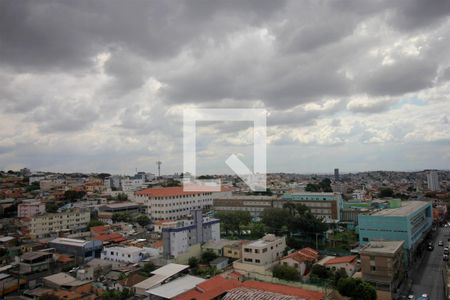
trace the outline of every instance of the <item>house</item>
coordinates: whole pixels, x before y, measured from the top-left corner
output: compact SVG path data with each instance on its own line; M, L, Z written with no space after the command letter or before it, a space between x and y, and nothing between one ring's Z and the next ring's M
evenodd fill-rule
M36 273L46 271L50 269L50 266L53 261L53 254L46 252L27 252L20 257L20 261L19 265L21 274Z
M218 257L210 262L209 264L211 267L215 267L217 270L221 270L225 268L229 265L229 258L225 257Z
M285 237L278 237L272 234L267 234L261 239L242 245L242 259L233 262L233 268L237 271L245 274L256 273L263 275L271 276L270 270L283 256L286 246L286 242Z
M113 288L117 290L121 291L125 288L127 288L133 291L135 291L134 290L133 286L149 278L140 274L135 272L130 274L125 278L114 282L113 284Z
M349 256L337 257L331 258L323 262L323 264L326 268L331 270L334 271L341 270L345 270L347 276L351 277L357 270L357 256L353 255L354 256Z
M142 248L131 246L117 246L113 247L104 248L101 254L101 259L113 261L117 262L130 263L137 263L145 259L150 257L159 255L159 251L156 249L144 247Z
M296 268L301 276L308 274L313 264L317 262L320 256L320 252L308 247L291 253L284 257L280 259L280 264L287 265Z

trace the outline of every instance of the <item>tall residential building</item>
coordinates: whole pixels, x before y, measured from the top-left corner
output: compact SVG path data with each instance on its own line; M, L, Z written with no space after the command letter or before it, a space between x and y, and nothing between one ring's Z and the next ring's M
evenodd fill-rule
M334 170L334 177L335 181L339 181L340 179L339 170L340 169L336 168Z
M220 192L216 193L210 192L189 192L183 191L183 187L166 187L164 188L150 188L135 192L134 201L144 204L147 208L147 212L153 220L173 220L182 219L188 217L193 210L204 209L206 210L212 208L214 197L219 196L231 195L231 192Z
M48 213L32 217L28 224L29 234L31 238L40 238L44 237L55 236L61 233L65 232L67 233L76 232L87 228L87 226L90 221L90 212L87 210L77 209L73 209L59 213Z
M45 213L46 209L46 204L39 201L32 200L34 201L30 202L24 202L18 205L17 211L18 215L19 218L23 218L26 217L30 218L36 215Z
M439 191L440 189L440 185L439 181L438 172L433 170L434 171L429 171L427 174L427 181L428 189L431 191Z
M372 241L382 240L397 241L405 241L403 245L405 256L405 261L409 262L432 227L432 208L431 203L422 201L402 201L400 207L394 208L378 209L369 214L358 216L359 234L359 241L362 246Z
M343 208L343 199L341 193L317 193L304 192L300 193L294 193L284 194L281 199L290 202L300 203L308 207L312 214L328 223L334 223L340 220L341 209Z
M403 257L403 247L404 241L387 241L382 240L378 241L373 241L365 245L360 251L361 267L362 278L371 284L377 289L378 299L391 299L404 278ZM382 297L383 294L388 297Z
M177 222L176 227L162 228L163 252L164 257L175 257L188 251L191 246L204 243L213 240L220 240L220 220L208 217L202 217L202 210L192 211L193 219L191 220L181 220Z

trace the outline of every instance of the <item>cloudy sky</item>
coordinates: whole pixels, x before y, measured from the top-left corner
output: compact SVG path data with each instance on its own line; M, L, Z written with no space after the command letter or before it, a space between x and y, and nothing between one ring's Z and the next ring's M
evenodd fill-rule
M182 171L182 113L187 108L267 108L268 168L270 172L331 172L337 166L343 171L384 170L418 170L428 168L450 169L450 0L390 0L232 1L106 1L38 1L4 0L0 3L0 170L14 169L26 166L34 170L133 173L135 169L155 172L157 159L163 160L162 170L165 174ZM234 152L251 167L253 130L248 122L204 122L198 128L198 173L231 173L223 161Z

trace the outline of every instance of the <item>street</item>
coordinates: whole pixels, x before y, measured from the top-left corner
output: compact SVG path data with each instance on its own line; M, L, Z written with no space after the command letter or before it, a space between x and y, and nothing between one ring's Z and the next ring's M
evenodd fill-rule
M429 299L437 300L441 300L445 299L442 270L445 263L443 260L443 250L447 245L448 233L450 232L449 228L438 228L433 241L434 247L434 251L426 251L423 259L419 266L413 267L412 278L412 293L417 297L425 293L429 295ZM444 246L438 246L438 242L443 240Z

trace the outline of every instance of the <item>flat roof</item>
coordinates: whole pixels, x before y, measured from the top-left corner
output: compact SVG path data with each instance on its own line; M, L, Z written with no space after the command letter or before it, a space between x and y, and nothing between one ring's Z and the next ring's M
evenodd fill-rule
M172 263L170 263L166 265L151 272L151 274L168 276L172 276L190 267L187 265L178 264Z
M365 245L360 251L360 254L368 253L376 253L393 254L397 252L399 248L403 247L404 241L394 241L380 240L378 241L374 240Z
M397 208L388 208L375 211L371 214L369 215L378 216L406 216L416 211L421 208L431 204L429 202L421 201L402 201L401 203L401 207Z
M33 260L42 257L47 256L52 253L36 251L34 252L27 252L23 254L22 253L21 259L29 260Z
M78 239L62 238L57 238L49 242L51 243L55 243L81 247L85 246L90 241Z
M121 202L117 203L114 203L102 205L101 208L103 207L112 208L116 208L133 207L139 207L140 205L136 203L132 202Z
M190 275L186 275L186 276L176 279L168 283L155 288L150 289L145 292L148 294L158 296L167 299L171 299L174 297L194 288L196 285L205 281L205 279L198 277Z
M153 275L153 276L143 281L138 283L133 286L135 288L141 288L146 290L158 285L171 276L157 275Z

